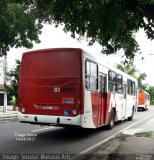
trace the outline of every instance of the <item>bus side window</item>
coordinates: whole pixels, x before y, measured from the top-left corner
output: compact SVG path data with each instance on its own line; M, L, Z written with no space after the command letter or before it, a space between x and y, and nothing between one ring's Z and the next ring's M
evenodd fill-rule
M132 82L132 93L135 97L135 82Z
M129 95L134 95L135 97L136 93L136 91L135 87L136 89L135 82L131 81L133 80L128 79L127 82L128 85L127 92Z
M86 89L90 89L90 78L87 76L85 76L85 83Z
M121 75L117 74L117 92L122 94L123 90L123 77Z
M86 75L90 75L90 62L88 61L86 61L85 69L85 73Z
M85 62L85 86L87 90L98 90L98 68L97 64L94 63L87 60Z
M124 99L126 99L127 93L126 88L127 90L127 84L125 82L123 85L123 93Z
M115 72L110 70L108 72L108 88L109 92L116 92L117 90L117 77Z
M96 64L91 62L91 75L95 77L97 77L97 65Z
M131 80L128 79L127 82L127 92L130 96L132 92L131 89L132 89L131 86Z

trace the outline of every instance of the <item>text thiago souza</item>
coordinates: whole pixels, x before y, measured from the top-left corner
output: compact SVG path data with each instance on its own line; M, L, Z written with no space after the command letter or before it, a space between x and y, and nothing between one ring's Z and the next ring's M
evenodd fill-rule
M67 154L3 154L0 156L2 160L70 160L71 158L71 156Z

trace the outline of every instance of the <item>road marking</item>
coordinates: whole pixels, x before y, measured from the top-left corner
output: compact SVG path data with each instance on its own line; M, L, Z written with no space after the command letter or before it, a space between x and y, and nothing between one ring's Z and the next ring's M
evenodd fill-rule
M37 132L41 131L48 130L52 128L56 128L53 126L45 128L34 130L30 131L33 132Z
M136 122L125 128L121 130L109 137L101 141L86 149L78 153L79 154L72 159L77 159L75 158L80 157L78 155L86 154L87 153L93 149L97 147L110 140L114 138L115 138L115 136L122 132L123 132L128 129L143 121L147 119L149 119L149 117L147 117L143 119ZM152 115L150 118L153 117Z

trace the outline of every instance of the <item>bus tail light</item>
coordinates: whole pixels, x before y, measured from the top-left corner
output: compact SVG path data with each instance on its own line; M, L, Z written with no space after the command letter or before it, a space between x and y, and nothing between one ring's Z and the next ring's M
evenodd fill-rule
M79 106L80 106L80 99L76 99L76 105Z
M76 110L72 110L72 114L75 115L77 114L77 111Z
M22 114L23 113L25 112L25 108L23 106L21 109Z

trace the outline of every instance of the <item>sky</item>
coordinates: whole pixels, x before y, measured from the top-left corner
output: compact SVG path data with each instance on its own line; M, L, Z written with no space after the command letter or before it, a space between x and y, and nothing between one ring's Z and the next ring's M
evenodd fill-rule
M45 25L40 36L41 43L39 44L34 44L34 46L32 50L48 48L68 47L77 48L81 48L87 51L88 52L96 55L101 53L101 46L97 43L96 43L92 46L88 46L88 44L85 40L79 41L75 39L71 38L70 33L67 33L67 34L63 32L62 26L56 28L52 25ZM139 30L139 31L136 35L136 39L139 44L142 54L135 57L135 65L139 72L141 73L145 72L147 75L146 81L143 83L148 83L149 85L154 86L154 76L153 72L154 60L154 55L148 55L150 54L154 54L154 41L148 40L143 30ZM29 49L23 48L19 48L15 49L15 48L10 50L7 57L8 69L10 69L15 67L15 59L17 59L21 60L21 59L23 52L29 51ZM119 63L123 60L122 55L123 55L123 51L121 51L116 54L108 56L101 54L102 60L109 64L113 66L117 63ZM144 60L141 60L142 57L144 57Z

